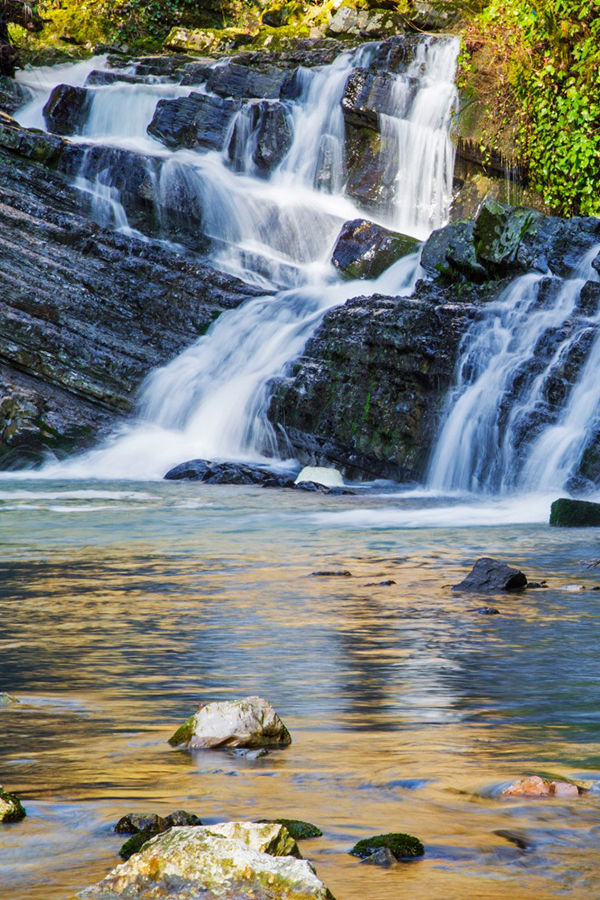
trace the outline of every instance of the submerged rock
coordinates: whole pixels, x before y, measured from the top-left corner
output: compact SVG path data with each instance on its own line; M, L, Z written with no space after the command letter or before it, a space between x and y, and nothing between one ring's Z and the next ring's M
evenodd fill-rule
M580 787L573 783L546 779L536 775L532 775L521 779L513 783L502 791L503 796L547 797L574 798L585 792L585 789Z
M9 694L5 692L0 692L0 708L15 705L21 703L18 699Z
M17 822L26 817L26 811L17 796L4 790L0 784L0 823L4 823Z
M194 749L250 747L283 747L291 744L291 735L271 705L265 700L257 696L251 696L241 700L210 703L203 707L176 731L169 741L171 745Z
M375 278L397 261L415 251L419 244L416 239L390 230L364 219L355 219L344 224L336 242L332 256L333 265L344 275L349 278Z
M551 505L549 525L563 527L600 527L600 503L566 498L556 499Z
M416 858L423 856L425 851L422 842L417 838L411 835L403 833L390 833L363 839L356 843L349 854L365 858L383 848L388 850L396 860L404 860Z
M331 900L330 894L307 861L287 855L291 839L284 827L244 823L227 823L210 827L194 828L175 828L152 839L127 862L118 866L100 882L84 891L81 896L106 900L121 897L149 897L167 900L179 900L200 895L208 900L236 900L241 897L257 896L265 900L313 900Z
M515 844L519 849L524 850L534 849L535 843L524 830L512 829L498 829L493 832L498 836L503 838L511 843Z
M452 591L472 591L489 592L519 590L527 586L527 578L520 570L514 569L502 562L492 558L479 558L466 578L460 583L452 587Z

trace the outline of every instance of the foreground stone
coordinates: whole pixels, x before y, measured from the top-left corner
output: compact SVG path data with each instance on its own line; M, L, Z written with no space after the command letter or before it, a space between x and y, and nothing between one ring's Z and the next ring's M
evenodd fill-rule
M553 502L551 506L550 519L549 523L551 526L566 527L596 527L600 526L600 504L587 501L575 500L568 498L560 498Z
M5 791L0 784L0 823L7 823L19 821L26 817L26 812L20 801L16 795Z
M411 835L403 833L390 833L367 838L357 842L349 854L363 858L367 858L383 848L387 849L396 860L406 860L423 856L425 851L423 845L419 839Z
M91 102L90 92L85 88L62 84L54 88L43 110L44 118L49 131L61 135L80 134L83 130L89 113Z
M215 898L230 900L253 896L266 900L331 900L330 894L307 861L287 855L291 845L296 846L283 826L241 823L225 823L221 825L198 828L175 828L154 838L128 861L118 866L100 882L81 893L82 897L110 900L120 897L159 900L187 900L192 897Z
M511 796L542 797L551 797L570 798L577 797L581 794L585 793L585 789L579 787L573 783L545 779L537 775L533 775L519 780L513 783L502 791L502 795Z
M419 243L416 239L390 230L364 219L356 219L345 223L338 237L332 256L333 265L347 278L375 278L397 261L415 251Z
M452 587L452 591L470 591L489 592L519 590L527 586L527 578L521 571L510 567L506 564L492 558L479 558L464 581Z
M307 466L302 469L296 478L294 483L297 485L307 482L328 487L341 487L345 484L341 473L336 469L324 467L315 467Z
M170 745L195 749L251 747L280 747L289 745L292 741L289 732L271 705L265 699L255 696L250 696L242 700L217 702L207 704L181 726L169 740Z

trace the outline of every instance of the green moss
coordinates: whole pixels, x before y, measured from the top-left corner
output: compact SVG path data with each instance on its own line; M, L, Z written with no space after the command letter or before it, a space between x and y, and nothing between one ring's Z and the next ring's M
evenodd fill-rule
M193 734L194 722L195 716L192 716L184 723L179 727L169 740L168 743L173 746L180 746L181 744L188 743L191 739Z
M7 823L20 821L27 816L26 811L17 796L3 790L2 786L0 786L0 822Z
M127 860L141 849L152 837L156 836L157 832L151 831L135 834L124 843L119 851L119 855L125 860Z
M420 840L413 836L403 833L389 833L364 839L358 842L349 853L365 859L378 849L383 847L390 850L396 859L406 859L417 858L424 855L424 847Z
M261 819L256 821L260 823L273 823L283 825L294 840L308 839L322 836L322 831L315 825L301 820L282 818L275 818L273 819Z
M600 527L600 504L587 501L575 500L568 498L560 498L553 502L551 506L550 520L549 524L552 526L565 527Z

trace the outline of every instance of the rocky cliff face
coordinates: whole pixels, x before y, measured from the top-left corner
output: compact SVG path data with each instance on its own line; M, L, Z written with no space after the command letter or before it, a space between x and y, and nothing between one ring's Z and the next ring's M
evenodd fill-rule
M224 309L233 308L257 292L241 282L173 251L102 229L80 214L80 197L64 177L41 164L0 147L0 467L38 461L45 451L63 453L88 445L134 407L137 388L151 369L169 360L194 341Z

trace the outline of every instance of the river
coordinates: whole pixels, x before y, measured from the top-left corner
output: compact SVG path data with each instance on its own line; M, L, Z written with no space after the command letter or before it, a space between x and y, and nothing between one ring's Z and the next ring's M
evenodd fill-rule
M516 518L514 502L447 504L434 497L377 493L332 497L250 488L167 483L4 481L0 484L2 563L1 687L20 697L21 705L2 710L1 781L21 795L29 817L0 831L0 897L4 900L65 900L115 866L121 840L111 829L125 812L191 810L206 822L283 815L314 821L325 835L302 846L337 900L394 897L505 900L562 896L587 898L600 876L600 808L595 790L575 801L500 798L498 788L532 771L600 780L597 640L599 577L580 562L598 554L593 531L549 529L544 523L502 524ZM191 754L168 747L168 736L201 702L255 694L269 698L292 732L292 746L253 762L219 751ZM550 588L492 599L449 591L475 559L488 553L521 565L531 578L547 579ZM358 838L391 830L416 834L427 847L424 860L386 870L364 865L347 853ZM498 829L525 830L536 848L525 852L493 833ZM344 568L352 577L314 577L311 572ZM501 611L492 617L474 611L489 602ZM570 592L562 586L577 581L586 591Z

